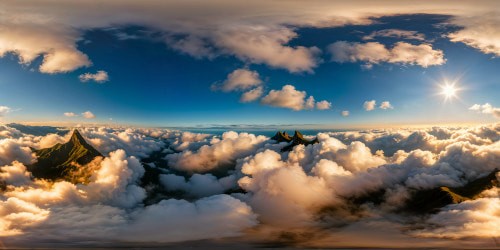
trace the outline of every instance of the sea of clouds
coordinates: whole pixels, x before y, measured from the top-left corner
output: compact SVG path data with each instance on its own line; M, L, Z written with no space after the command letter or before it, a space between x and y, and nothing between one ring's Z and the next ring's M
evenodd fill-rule
M246 242L278 242L298 246L370 246L393 247L425 246L498 247L497 239L500 234L500 190L496 188L484 191L478 199L446 206L434 214L418 215L401 212L414 192L442 186L459 187L488 174L500 167L500 123L470 127L436 127L420 129L399 129L317 133L319 143L307 146L299 145L289 152L280 152L287 143L278 143L266 136L229 131L219 135L205 134L162 129L87 127L78 128L87 141L106 157L95 160L85 167L90 173L90 183L76 184L64 181L51 182L32 178L26 166L37 161L34 150L66 142L72 132L38 136L25 133L8 125L0 125L0 241L6 244L69 243L73 244L113 242L165 243L233 237ZM153 168L159 173L151 187L141 186L141 177ZM352 203L356 199L372 195L383 190L381 202Z

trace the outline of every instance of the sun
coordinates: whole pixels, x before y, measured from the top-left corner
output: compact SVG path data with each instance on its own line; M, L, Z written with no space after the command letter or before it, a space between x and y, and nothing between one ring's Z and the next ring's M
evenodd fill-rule
M461 89L457 87L455 83L449 84L451 83L445 83L445 84L440 86L441 90L440 94L444 96L446 101L447 100L452 99L457 97L457 94L460 90Z
M456 86L450 85L446 85L442 87L442 94L447 98L451 98L455 96L456 96L457 90L458 89L454 87Z

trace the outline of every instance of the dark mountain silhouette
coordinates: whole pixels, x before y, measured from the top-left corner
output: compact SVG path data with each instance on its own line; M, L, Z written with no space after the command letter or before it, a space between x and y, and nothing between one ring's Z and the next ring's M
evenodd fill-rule
M79 132L75 129L69 141L63 144L57 144L50 148L36 150L35 152L38 157L38 161L32 165L28 166L28 170L31 171L35 178L41 178L51 180L63 179L68 180L70 173L76 170L80 166L90 163L96 157L102 157L102 154L88 144Z
M500 183L496 177L496 175L500 170L496 169L486 176L470 182L464 186L455 188L444 186L428 190L422 190L415 192L407 204L406 209L410 211L420 213L437 212L440 208L450 204L456 204L468 200L476 199L481 192L494 187L500 187Z
M284 142L288 142L292 141L292 139L287 132L284 131L282 132L279 131L270 139L275 140L279 143Z
M291 143L280 150L283 152L287 151L291 151L295 146L300 145L307 145L305 146L312 144L319 143L318 139L316 137L314 140L310 141L304 138L302 134L298 131L295 131L294 135L291 139ZM287 135L285 131L283 134L286 135Z
M500 184L496 176L499 171L500 170L496 169L486 176L474 180L461 187L449 187L443 186L430 189L420 190L412 190L410 199L406 203L398 212L420 214L435 213L440 211L440 209L449 204L457 204L465 201L479 198L479 194L486 190L496 187L500 187ZM380 189L358 197L348 197L353 207L358 207L363 204L367 203L371 203L378 205L385 201L386 189Z

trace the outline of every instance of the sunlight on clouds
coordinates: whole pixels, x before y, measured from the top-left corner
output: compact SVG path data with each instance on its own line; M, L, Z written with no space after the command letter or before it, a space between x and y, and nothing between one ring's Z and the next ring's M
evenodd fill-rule
M442 246L456 246L469 242L471 237L482 244L491 237L500 237L497 227L499 188L486 189L477 199L443 207L435 214L417 221L411 216L396 212L404 207L413 192L448 185L456 188L483 176L498 167L500 126L494 124L473 127L436 127L421 129L370 130L322 133L317 134L319 143L308 145L297 145L289 153L280 150L287 143L276 143L267 137L245 133L227 132L221 136L148 128L82 128L82 134L105 154L104 158L93 162L90 182L85 185L61 181L52 182L32 179L24 164L18 161L23 158L30 164L29 147L39 147L41 141L54 142L65 137L53 135L35 136L0 127L1 134L9 138L0 140L4 152L0 172L0 226L2 239L35 242L48 240L77 243L91 239L96 242L170 242L207 239L235 236L266 241L279 240L280 231L309 233L314 242L298 237L291 245L332 247L335 243L324 243L339 234L359 242L359 231L348 231L354 227L368 228L375 224L388 226L376 236L391 244L376 243L380 246L402 247L403 242L390 241L401 238L418 243L431 241ZM141 160L155 154L164 151L170 167L150 166L160 171L158 188L163 187L176 194L177 200L167 195L152 203L146 203L145 198L153 192L150 186L144 187L139 183L147 171ZM373 194L384 189L380 203L367 202L353 206L353 200ZM375 236L371 231L366 237Z
M444 54L442 50L434 50L430 44L424 44L414 45L404 42L398 42L391 48L386 48L386 46L378 42L358 43L354 42L338 41L328 46L328 50L331 55L331 60L339 63L350 62L365 62L368 64L379 64L384 62L417 65L426 68L430 66L441 65L445 63Z

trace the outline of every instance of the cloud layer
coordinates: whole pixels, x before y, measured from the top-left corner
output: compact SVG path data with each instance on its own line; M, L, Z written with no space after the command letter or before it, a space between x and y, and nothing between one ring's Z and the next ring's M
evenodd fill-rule
M49 182L32 178L26 167L37 159L31 148L44 148L66 141L70 135L48 134L44 136L34 136L6 126L0 127L0 233L4 242L25 245L29 242L55 241L76 243L89 241L169 242L239 236L268 241L294 240L286 244L298 244L302 246L331 247L341 243L359 247L359 234L372 225L384 225L383 229L376 237L385 241L371 243L381 247L401 247L404 242L426 243L450 247L473 243L478 247L487 247L491 237L500 237L497 227L499 187L486 190L477 199L444 207L429 217L421 218L398 212L403 208L414 192L442 186L459 187L488 174L498 167L500 126L493 125L458 128L448 127L436 127L424 129L375 130L321 133L317 134L319 143L306 146L298 145L289 152L280 152L287 143L277 143L267 137L245 133L227 132L221 136L159 129L80 128L82 135L106 157L81 168L92 169L89 184L73 184L65 181ZM157 170L156 181L144 186L141 180L152 168ZM378 202L368 201L354 204L353 201L367 196L380 195ZM280 238L283 231L296 233L292 238ZM343 234L343 240L328 241ZM373 231L361 237L375 237ZM334 234L323 228L335 228ZM311 237L298 237L305 232ZM392 240L403 238L402 242Z

